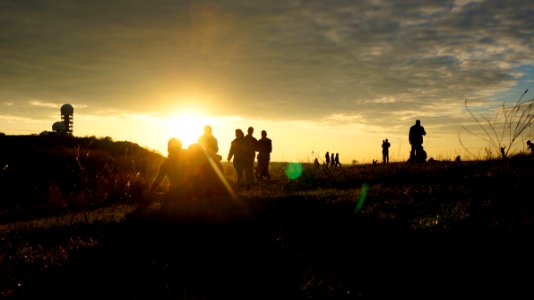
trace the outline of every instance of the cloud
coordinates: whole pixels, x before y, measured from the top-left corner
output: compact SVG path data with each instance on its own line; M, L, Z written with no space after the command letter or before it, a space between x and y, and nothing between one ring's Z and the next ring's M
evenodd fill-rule
M33 100L28 103L31 105L31 106L49 108L54 108L56 109L61 107L61 104L54 103L48 102L44 102L37 100Z
M184 1L78 1L60 2L59 1L5 2L0 5L0 37L5 44L0 51L0 90L9 90L14 102L25 98L56 99L72 103L85 102L93 110L124 110L154 113L189 100L159 97L163 94L182 93L197 93L212 99L221 114L274 119L301 119L310 120L332 116L360 116L349 121L374 125L378 120L388 127L405 119L391 120L390 116L409 117L439 113L441 107L453 103L461 109L464 98L487 99L496 93L513 87L521 75L517 70L521 66L534 64L532 49L533 8L520 1L356 1L269 1L265 2L221 1L212 4Z

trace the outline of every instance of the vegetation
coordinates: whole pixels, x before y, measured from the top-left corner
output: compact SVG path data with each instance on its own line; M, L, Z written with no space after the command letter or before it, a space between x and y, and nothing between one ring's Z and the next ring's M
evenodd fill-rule
M286 163L271 163L272 180L249 190L238 191L238 200L223 208L237 213L221 213L221 218L182 219L179 215L164 219L159 201L140 211L137 201L154 177L162 157L130 143L92 138L74 138L52 141L37 137L5 137L1 138L2 194L0 217L0 299L56 298L89 299L108 297L120 299L335 299L456 298L459 294L471 297L532 298L531 288L534 251L531 241L534 231L534 205L529 196L534 169L532 156L516 155L505 161L491 160L465 162L435 161L422 164L394 163L345 166L337 169L317 168L310 164L302 165L300 176L286 176L294 167ZM224 164L224 176L233 183L233 170L230 164Z
M485 141L488 146L486 150L488 158L495 157L495 154L504 159L510 155L519 139L527 133L527 129L531 128L534 121L534 99L526 100L523 99L528 90L527 88L522 94L516 102L511 106L507 106L506 102L503 102L501 109L496 112L495 117L491 119L482 114L477 115L469 108L467 98L465 101L465 108L474 121L479 130L478 132L471 130L464 126L463 128L472 135ZM463 147L470 155L475 156L465 146ZM462 143L461 136L459 141ZM527 139L531 138L527 135Z

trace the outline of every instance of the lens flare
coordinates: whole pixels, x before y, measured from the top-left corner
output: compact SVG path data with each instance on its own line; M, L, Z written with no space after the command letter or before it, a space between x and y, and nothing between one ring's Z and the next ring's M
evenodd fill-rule
M368 190L368 184L364 183L363 182L361 189L361 193L357 201L357 203L354 212L357 213L360 211L366 198Z
M286 167L285 172L288 179L293 180L297 179L302 175L303 169L302 164L293 162L290 162Z

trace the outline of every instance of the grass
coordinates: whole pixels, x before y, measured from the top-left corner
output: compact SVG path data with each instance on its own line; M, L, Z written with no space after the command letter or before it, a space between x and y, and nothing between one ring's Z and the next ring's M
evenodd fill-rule
M290 181L285 174L286 163L271 163L272 182L238 192L238 201L221 206L221 218L184 219L161 214L161 207L157 202L144 211L137 211L136 202L119 198L95 205L75 209L55 208L43 214L22 215L17 211L7 209L0 225L0 299L61 298L90 299L99 298L138 299L387 299L404 297L414 299L447 299L460 297L521 299L533 297L531 269L534 265L534 250L531 242L534 231L534 205L529 197L534 163L530 157L513 157L506 161L440 162L422 164L356 165L334 170L318 169L304 163L302 176ZM360 211L355 210L364 185L369 187ZM233 175L230 164L225 164L225 175L232 183ZM140 182L150 182L152 174L140 172Z

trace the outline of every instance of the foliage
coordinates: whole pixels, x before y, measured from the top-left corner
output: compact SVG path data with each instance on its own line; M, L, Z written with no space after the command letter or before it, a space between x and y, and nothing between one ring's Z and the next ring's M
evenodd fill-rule
M110 139L86 138L66 136L5 136L0 139L0 189L2 193L2 201L0 205L0 217L7 218L23 215L28 217L60 211L81 210L118 202L130 202L151 179L157 168L162 157L135 144L127 142L114 142Z
M482 133L478 133L463 126L466 131L472 135L483 140L487 143L486 154L486 158L494 157L493 153L498 153L503 159L511 155L514 147L519 140L525 133L527 129L531 127L534 121L534 99L527 100L523 100L524 95L528 92L528 88L512 106L507 106L507 102L503 102L501 109L496 112L495 117L491 119L481 114L476 115L468 105L467 98L464 103L465 108ZM464 146L464 149L471 155L474 155ZM460 144L464 145L460 137Z

